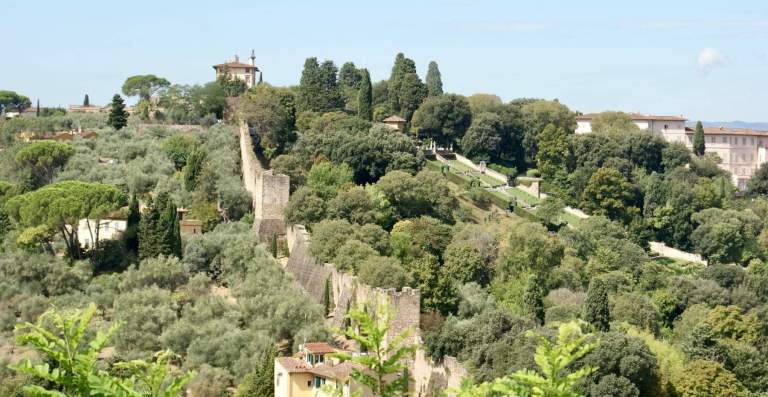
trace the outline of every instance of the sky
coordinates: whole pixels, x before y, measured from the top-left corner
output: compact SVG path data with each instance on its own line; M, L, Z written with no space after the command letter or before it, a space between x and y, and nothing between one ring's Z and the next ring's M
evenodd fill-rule
M683 116L693 120L743 121L768 121L768 0L697 1L679 0L630 2L585 0L577 1L455 0L433 1L260 1L134 0L129 2L69 0L1 1L0 36L4 38L0 57L0 89L12 90L52 107L81 103L86 92L92 104L104 104L116 93L127 76L152 73L179 84L199 84L215 79L212 65L232 58L236 52L245 60L253 48L265 82L275 85L297 85L304 60L312 56L335 61L338 66L350 61L369 70L374 81L388 78L396 53L401 52L414 60L423 79L429 61L438 62L445 91L461 94L494 93L506 101L519 97L556 98L574 110L586 113L607 110Z

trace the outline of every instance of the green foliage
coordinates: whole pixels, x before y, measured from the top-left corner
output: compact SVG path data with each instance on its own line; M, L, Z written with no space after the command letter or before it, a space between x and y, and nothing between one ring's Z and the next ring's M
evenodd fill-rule
M593 215L603 215L615 220L622 220L626 222L638 211L633 205L636 198L636 194L633 186L618 170L608 167L603 167L596 171L591 177L581 196L581 208Z
M596 367L582 367L572 372L566 369L570 364L580 359L596 347L597 343L591 341L592 335L582 333L579 322L565 323L559 327L557 339L554 343L545 337L537 336L539 344L536 349L535 360L540 372L527 369L518 371L509 376L478 385L465 385L455 394L460 397L477 397L498 396L521 397L529 396L540 397L577 397L581 395L576 388L580 381L595 371ZM531 331L528 335L535 335Z
M125 108L124 100L117 94L115 94L112 99L110 107L110 112L107 120L107 124L116 130L120 130L126 126L128 122L128 114Z
M356 239L350 239L338 248L336 256L333 262L337 269L343 271L351 271L352 273L356 273L361 263L371 257L379 255L380 254L369 245Z
M388 83L387 90L388 105L390 110L402 116L406 121L410 121L416 110L427 95L427 89L418 76L416 70L415 61L405 57L402 53L398 53L396 57Z
M238 386L233 397L274 397L274 361L276 354L275 349L268 349L261 354L253 370L247 374L243 380Z
M309 172L307 178L307 186L317 193L320 197L327 200L336 196L340 190L348 187L352 185L353 177L353 171L347 164L343 163L339 165L329 162L323 162L313 166Z
M359 264L358 275L363 283L372 287L401 289L400 288L410 284L410 278L408 274L396 259L388 257L376 256L371 256Z
M53 141L37 141L24 146L16 153L15 160L19 165L28 169L32 180L32 188L38 188L51 182L54 176L54 172L62 168L67 161L75 152L73 148L69 145Z
M439 69L437 64L435 61L431 61L428 66L428 70L426 76L425 81L427 92L428 97L443 95L443 86Z
M176 169L181 170L186 165L188 157L194 152L197 151L199 144L195 138L182 134L174 134L166 139L163 143L163 151L173 162Z
M693 153L698 156L704 155L705 151L705 139L703 126L701 121L697 121L694 132L693 141L692 146L693 144Z
M136 75L127 78L122 87L122 93L127 96L138 96L144 100L149 100L151 96L155 94L160 90L169 86L170 86L170 82L163 78L150 74L146 75Z
M187 191L193 191L197 186L198 179L205 165L207 154L201 150L193 150L188 156L186 163L183 169L183 174L184 186Z
M658 364L655 357L643 340L618 332L600 333L600 345L584 357L581 364L588 366L599 366L599 369L589 376L586 386L596 385L600 384L603 378L610 375L625 378L639 391L639 395L650 397L659 395L659 383Z
M446 146L452 143L459 143L470 125L472 117L468 102L464 97L453 94L448 94L439 96L427 98L415 112L413 118L413 124L420 134L435 140L439 144Z
M110 374L97 365L98 357L118 328L114 325L106 332L99 330L93 335L87 333L91 321L96 311L96 306L92 303L85 311L61 312L54 310L44 313L35 324L27 323L17 326L17 330L23 333L18 338L20 344L30 346L44 357L46 363L34 364L28 359L10 368L33 377L36 384L23 387L25 392L34 396L92 396L171 397L181 395L184 386L195 374L190 372L177 376L173 373L170 360L173 355L167 351L159 354L155 362L149 363L140 360L116 363L113 367L126 377L122 378Z
M760 231L761 220L750 211L723 210L716 208L709 208L692 215L691 220L698 225L691 235L691 240L696 250L713 263L748 263L752 259L760 255L756 246L756 238Z
M298 98L289 89L273 87L266 84L261 84L253 88L240 97L238 108L238 116L254 130L252 135L255 149L269 159L284 153L286 148L297 139L295 135L296 111Z
M166 193L162 193L154 200L147 203L148 210L142 215L139 225L139 252L141 258L149 258L161 255L173 255L179 257L181 256L181 241L178 218L177 209L171 198Z
M720 364L715 362L703 360L695 360L686 365L683 376L676 384L677 390L681 397L699 397L710 396L739 397L748 396L747 392L742 385L731 372L727 370Z
M389 335L391 318L386 308L375 317L360 309L351 309L346 317L354 324L342 332L345 337L358 343L362 350L368 353L364 355L354 355L347 353L337 353L333 356L343 362L349 362L359 365L362 369L354 368L350 376L353 381L368 388L375 396L386 397L393 397L402 395L408 392L408 384L409 380L406 361L412 358L416 348L414 345L407 345L405 341L413 330L406 330L402 333L397 335Z
M337 79L337 69L332 61L328 60L319 65L317 58L312 57L306 59L297 93L296 103L299 111L305 111L326 112L341 109L343 106L343 99Z
M24 228L43 227L52 233L60 233L66 244L70 259L77 259L81 258L81 252L77 229L66 227L66 225L77 225L80 219L98 220L125 204L126 200L125 194L113 186L96 183L89 183L77 181L65 181L43 187L37 190L14 197L6 203L6 210L11 218ZM94 245L98 248L98 240L94 240ZM91 232L96 237L95 230Z
M403 171L393 171L382 177L374 187L375 192L393 209L395 220L418 217L424 215L448 222L453 222L453 212L458 206L457 200L451 193L448 187L447 182L441 174L425 170L413 176Z
M768 195L768 166L763 162L753 174L747 183L747 193L751 196L763 196Z
M361 78L359 86L357 113L358 117L371 122L373 115L373 101L371 81L369 73L367 69L362 69L361 74Z
M567 163L569 162L570 150L568 140L570 135L563 127L557 128L551 123L539 134L538 151L536 156L537 166L546 180L553 181L558 172L565 172Z
M593 278L590 282L586 300L584 307L583 319L594 326L597 331L607 331L610 326L610 317L608 296L607 289L601 278Z
M312 230L313 232L309 250L310 254L321 263L330 263L336 256L337 250L349 239L353 237L354 233L354 227L348 222L344 220L323 220L315 225Z
M295 224L301 224L311 228L316 223L324 219L326 212L326 205L324 200L311 188L305 186L300 188L292 194L284 211L285 220L290 223Z
M460 145L464 154L474 161L486 161L498 159L500 155L501 144L503 137L503 129L502 120L500 116L494 113L484 112L485 113L473 114L471 124L460 141Z
M639 128L633 121L630 115L622 112L607 111L601 113L594 117L591 123L592 131L595 133L612 133L617 134L630 132L639 130Z
M17 112L21 112L25 109L31 106L31 102L29 98L25 96L18 94L14 91L0 90L0 112L6 112L10 110L8 109L13 109Z

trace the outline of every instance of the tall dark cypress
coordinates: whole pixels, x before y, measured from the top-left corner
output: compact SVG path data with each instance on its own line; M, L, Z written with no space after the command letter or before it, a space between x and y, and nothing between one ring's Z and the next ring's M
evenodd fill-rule
M596 277L591 280L584 306L583 319L593 325L597 331L605 332L609 330L610 326L610 316L608 295L607 288L602 279Z
M692 143L694 155L701 156L705 153L705 139L703 126L700 120L696 124Z
M139 209L139 204L134 194L132 195L129 204L129 210L127 220L127 225L125 235L126 248L133 253L138 254L139 246L138 234L141 217Z
M36 102L36 117L40 117L40 103L39 98Z
M441 78L441 74L438 67L437 63L433 61L429 63L428 70L425 81L427 88L427 92L428 96L439 96L443 94L443 86Z
M523 297L523 301L526 312L530 315L540 324L544 324L544 307L543 300L545 287L542 280L535 275L531 275L528 279L526 288Z
M362 69L361 72L362 77L359 85L358 100L358 116L363 119L368 121L372 120L373 112L372 99L372 86L369 73L367 69Z
M120 95L116 94L113 97L111 104L111 109L108 117L107 124L111 126L117 130L121 129L127 125L128 115L125 109L124 101Z
M88 94L85 94L84 100L83 102L83 106L88 107L90 106L89 98Z
M158 200L154 200L150 197L147 201L147 211L140 217L138 239L139 257L142 259L155 257L162 253L162 239L160 233L160 209L158 206Z

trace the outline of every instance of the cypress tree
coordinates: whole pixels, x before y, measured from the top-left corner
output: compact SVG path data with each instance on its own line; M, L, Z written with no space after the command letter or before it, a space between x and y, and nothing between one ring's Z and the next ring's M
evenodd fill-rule
M40 117L40 103L39 98L36 102L36 117Z
M363 68L361 72L362 78L359 85L358 100L358 116L365 120L371 121L373 113L372 99L372 87L369 72Z
M150 197L147 202L147 211L140 217L138 239L139 257L142 259L156 257L162 253L159 221L160 217L160 210L157 204L158 200L154 200Z
M610 327L609 323L610 319L609 304L607 288L602 279L596 277L591 280L584 306L583 319L593 325L596 330L603 332L608 331Z
M277 237L276 233L274 233L272 234L271 243L271 252L274 258L277 258L277 247L278 249L277 242Z
M171 199L167 197L161 223L165 231L163 238L164 254L171 255L181 258L181 242L180 229L177 208Z
M112 100L110 113L108 117L107 124L111 126L117 130L119 130L126 126L127 124L128 115L125 109L124 101L119 94L115 94Z
M428 96L439 96L443 94L443 86L441 78L441 74L438 67L437 63L433 61L429 63L428 70L425 81L426 83Z
M195 149L189 155L187 158L187 162L183 169L184 186L187 191L193 191L197 186L197 181L203 169L206 158L206 154L203 150Z
M126 248L133 253L138 254L139 245L138 236L138 231L141 217L139 209L139 204L134 194L132 195L129 204L129 208L125 238Z
M234 393L234 397L274 397L274 360L276 356L275 348L271 348L262 353L253 370L245 376L242 382Z
M545 311L544 310L543 297L544 293L541 279L535 275L531 275L528 279L526 289L523 296L523 300L526 312L532 316L539 324L543 324Z
M400 91L404 70L405 58L403 53L398 53L395 60L388 83L388 90L387 88L389 105L392 111L400 113Z
M692 146L693 144L693 150L694 154L698 156L702 156L705 152L705 139L703 126L700 120L696 124L693 139Z
M140 217L138 243L139 241L139 253L141 259L155 257L161 255L172 255L181 258L181 247L180 226L178 220L177 208L167 193L161 193L153 202L150 198L148 205L148 210Z
M83 102L83 106L87 107L90 106L89 98L88 94L85 94L84 100Z
M330 278L328 278L325 283L323 293L323 301L325 313L326 317L330 312L331 308L330 285Z

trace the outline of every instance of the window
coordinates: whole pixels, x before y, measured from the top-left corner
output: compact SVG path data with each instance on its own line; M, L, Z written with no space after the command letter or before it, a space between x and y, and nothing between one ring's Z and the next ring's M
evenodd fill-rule
M282 373L278 373L275 381L275 386L280 386L280 380L282 376Z
M750 139L750 145L754 145L755 143L755 141L753 137L751 138Z
M668 125L666 124L664 124L664 130L668 129Z
M314 388L320 389L318 388L320 388L324 385L326 380L323 378L316 376L314 378Z
M728 140L727 137L722 137L722 143L727 143Z
M746 145L746 137L743 137L742 140L742 145Z

